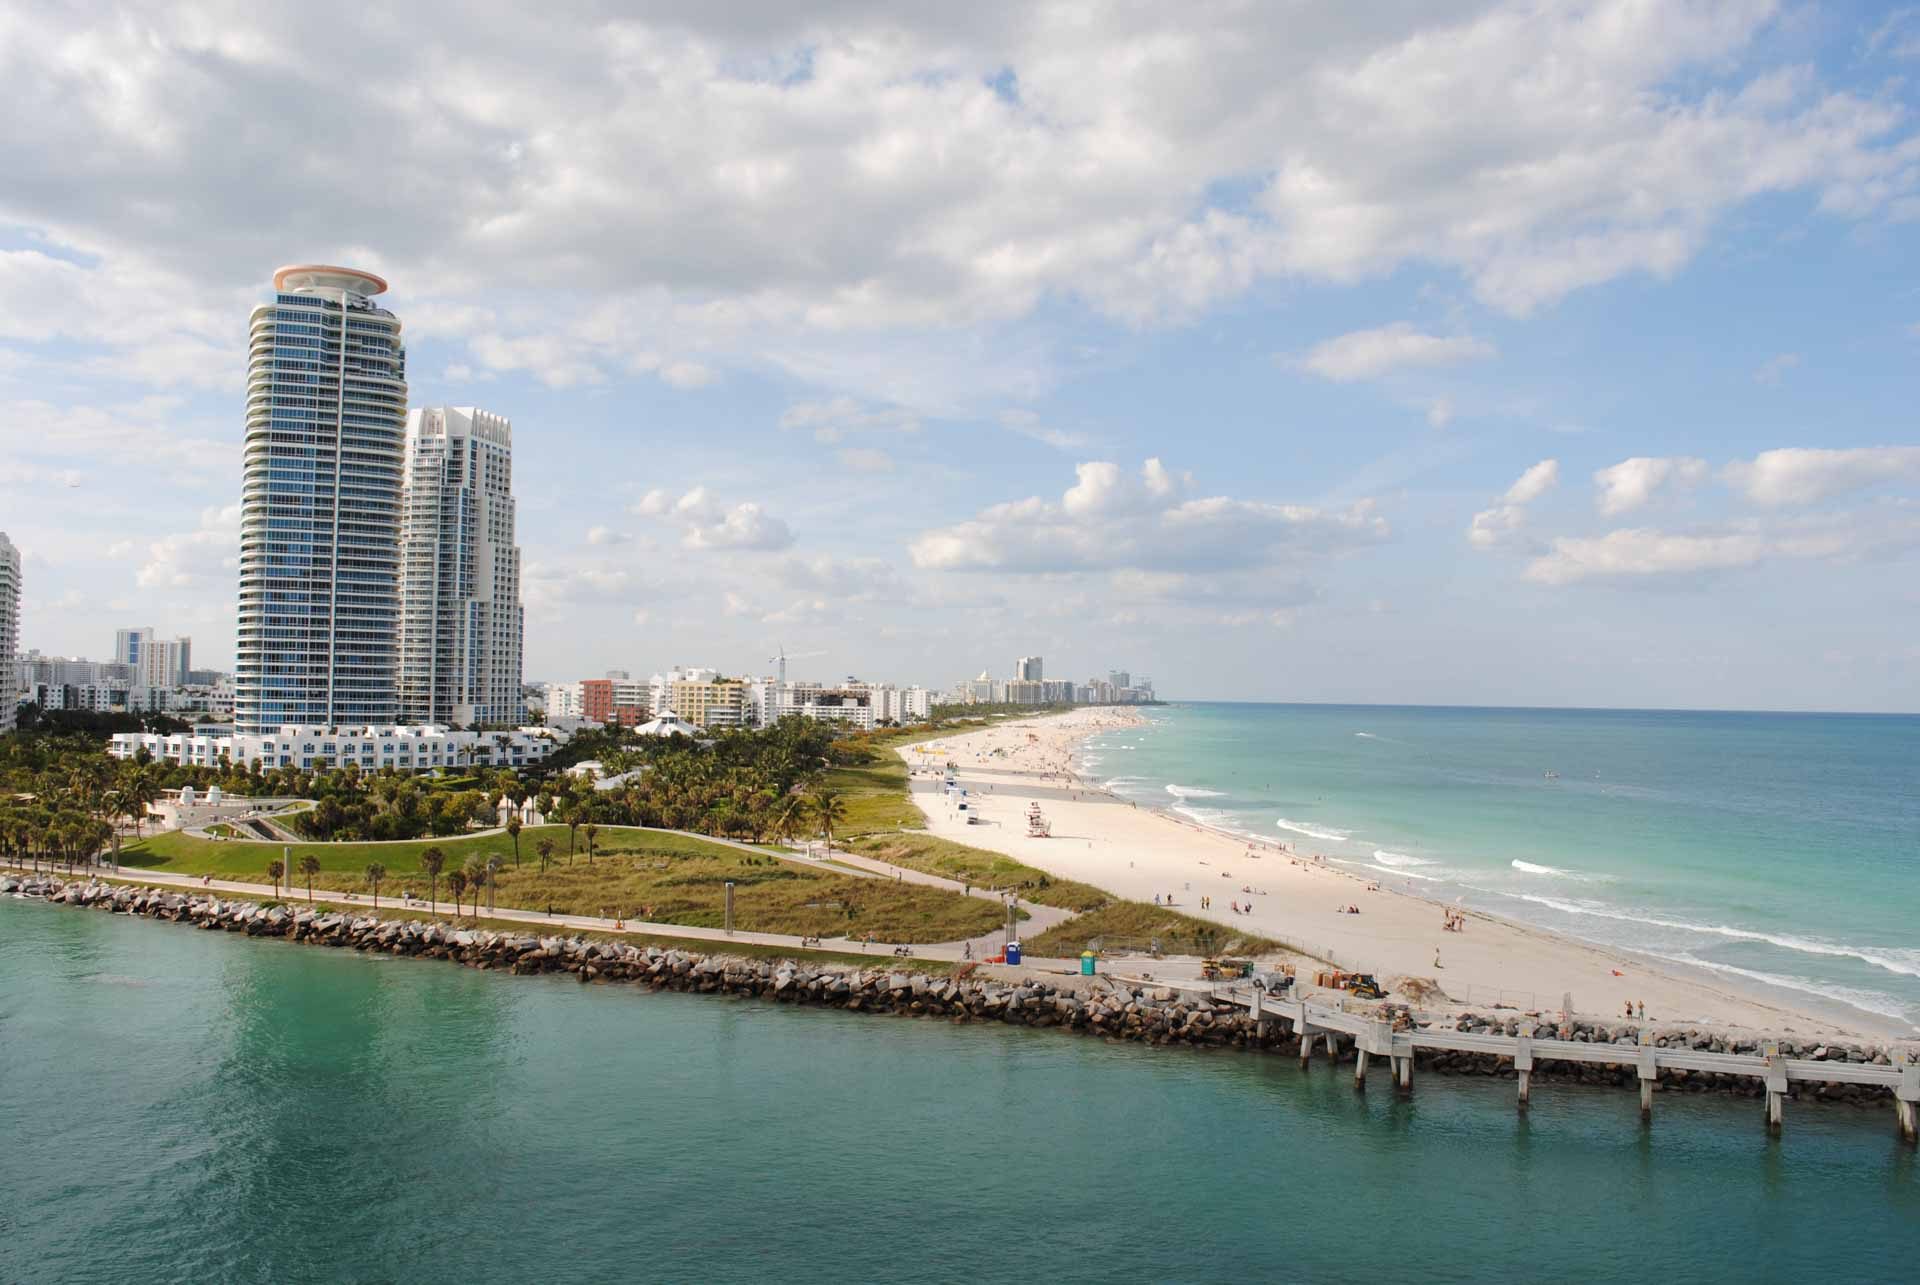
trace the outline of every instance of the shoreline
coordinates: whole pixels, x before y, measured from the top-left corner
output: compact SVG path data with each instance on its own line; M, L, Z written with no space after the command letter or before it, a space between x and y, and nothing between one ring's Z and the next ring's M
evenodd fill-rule
M569 973L581 984L624 984L889 1016L1000 1023L1161 1047L1291 1055L1307 1073L1312 1049L1324 1040L1328 1062L1354 1065L1356 1089L1364 1084L1366 1058L1357 1041L1314 1028L1306 1044L1285 1015L1260 1016L1234 1001L1163 985L1069 975L1039 980L963 965L944 976L876 960L871 965L713 954L579 937L458 928L439 923L186 894L172 889L87 880L26 882L0 877L0 894L50 905L179 924L183 927L398 958L435 960L518 976ZM1542 1061L1528 1073L1539 1082L1629 1088L1645 1079L1636 1064L1640 1032L1628 1027L1580 1022L1570 1034L1580 1044L1621 1045L1622 1060ZM1821 1077L1816 1069L1783 1089L1786 1099L1881 1109L1897 1096L1892 1088ZM1768 1090L1750 1075L1661 1070L1652 1084L1658 1092L1760 1098ZM1511 1057L1423 1048L1410 1059L1429 1073L1518 1078ZM1780 1045L1782 1054L1842 1065L1890 1066L1897 1051L1890 1045L1843 1045L1805 1040ZM1762 1041L1670 1026L1646 1033L1662 1047L1756 1055ZM1455 1023L1460 1031L1514 1032L1511 1014ZM1453 1025L1427 1021L1420 1027L1453 1030Z
M1124 709L1102 706L1004 723L901 749L909 764L937 753L957 766L959 784L969 790L971 824L944 801L938 782L912 775L909 790L933 835L985 849L1143 901L1159 894L1186 913L1290 943L1341 968L1437 988L1459 1010L1497 1005L1535 1012L1558 1012L1570 994L1575 1012L1592 1020L1616 1020L1629 1000L1645 1004L1650 1021L1675 1020L1727 1028L1913 1041L1917 1034L1899 1020L1834 1001L1816 1006L1732 983L1717 974L1404 891L1330 861L1316 861L1278 843L1203 824L1161 805L1123 798L1088 776L1081 754L1082 742L1094 735L1148 721ZM1025 835L1024 813L1035 802L1053 823L1054 839L1030 839ZM1465 915L1466 930L1443 935L1439 925L1446 910ZM1348 903L1360 908L1358 916L1334 912ZM1230 911L1235 902L1252 908L1246 915Z

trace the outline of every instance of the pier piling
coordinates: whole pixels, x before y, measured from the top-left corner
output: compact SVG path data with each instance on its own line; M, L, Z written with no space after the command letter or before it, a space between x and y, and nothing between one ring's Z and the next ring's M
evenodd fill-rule
M1363 1044L1356 1048L1356 1062L1354 1078L1355 1090L1364 1092L1366 1085L1366 1073L1369 1061L1369 1052Z
M1900 1074L1900 1081L1895 1087L1896 1120L1900 1139L1909 1143L1920 1141L1920 1066L1911 1050L1902 1050L1897 1054L1895 1064Z
M1778 1132L1784 1123L1784 1105L1788 1083L1786 1068L1781 1058L1778 1043L1769 1042L1763 1048L1765 1068L1764 1077L1766 1096L1766 1124L1769 1132Z
M1639 1034L1640 1049L1637 1064L1640 1092L1640 1109L1643 1120L1650 1119L1652 1112L1654 1090L1658 1076L1658 1064L1651 1028L1642 1028Z
M1515 1045L1514 1060L1518 1084L1517 1106L1519 1111L1526 1112L1530 1102L1530 1084L1533 1065L1533 1039L1534 1027L1530 1022L1522 1026Z
M1396 1069L1398 1088L1401 1094L1410 1094L1412 1089L1413 1056L1410 1049L1407 1054L1397 1059L1398 1064Z

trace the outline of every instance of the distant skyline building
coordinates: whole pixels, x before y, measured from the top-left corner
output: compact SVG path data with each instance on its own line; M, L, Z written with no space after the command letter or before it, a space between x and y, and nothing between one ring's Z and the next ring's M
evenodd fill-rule
M398 713L400 507L407 393L401 322L372 301L388 284L373 274L321 264L284 267L274 274L275 297L251 314L242 500L235 713L239 733L260 733L288 725L332 727L392 724Z
M153 628L143 628L116 630L113 662L129 666L131 681L140 686L168 689L189 685L191 671L191 638L184 636L172 639L156 638Z
M1028 657L1020 657L1015 663L1013 679L1017 681L1030 682L1039 682L1043 680L1043 658L1038 655Z
M19 614L22 582L20 553L4 533L0 531L0 735L12 731L16 728L16 710L18 691L15 685L15 657L19 650Z
M520 723L524 620L520 594L520 551L515 543L511 426L507 418L473 407L416 408L407 412L401 534L400 714L407 724L510 725Z

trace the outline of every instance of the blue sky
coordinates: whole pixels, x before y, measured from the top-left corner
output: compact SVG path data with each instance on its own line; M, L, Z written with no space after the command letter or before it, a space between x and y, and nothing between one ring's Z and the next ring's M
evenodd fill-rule
M407 330L413 402L482 405L514 420L531 680L687 663L758 672L776 645L814 653L794 671L943 684L1037 651L1055 675L1132 668L1182 698L1920 710L1919 272L1920 9L1726 2L1261 7L984 5L921 20L872 5L656 6L647 21L585 3L559 21L483 5L456 21L427 3L363 24L276 4L0 12L0 114L36 127L6 131L0 232L0 524L26 552L25 646L98 656L122 624L193 634L201 664L230 661L245 314L281 262L343 262L383 272Z

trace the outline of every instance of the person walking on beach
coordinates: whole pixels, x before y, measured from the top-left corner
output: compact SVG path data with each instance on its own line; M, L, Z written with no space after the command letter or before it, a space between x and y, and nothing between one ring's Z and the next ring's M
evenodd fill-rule
M1434 969L1439 970L1443 968L1441 961L1439 948L1436 944L1435 951L1435 958L1433 964Z

